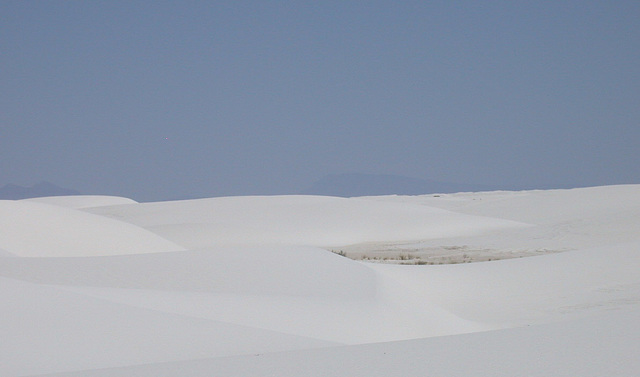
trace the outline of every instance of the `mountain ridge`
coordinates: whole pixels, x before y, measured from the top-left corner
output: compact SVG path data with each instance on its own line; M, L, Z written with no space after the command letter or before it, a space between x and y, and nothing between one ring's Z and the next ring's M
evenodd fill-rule
M10 183L0 187L0 199L7 200L18 200L38 197L55 196L76 195L80 195L81 193L75 190L61 187L49 182L43 181L29 187L21 186Z

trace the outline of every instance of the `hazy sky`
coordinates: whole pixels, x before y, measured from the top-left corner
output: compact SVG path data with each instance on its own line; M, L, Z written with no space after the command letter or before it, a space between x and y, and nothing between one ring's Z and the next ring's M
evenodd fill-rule
M30 185L45 180L86 193L122 195L142 200L226 195L296 193L326 174L353 172L391 174L438 180L525 188L640 183L640 1L346 1L0 1L0 184Z

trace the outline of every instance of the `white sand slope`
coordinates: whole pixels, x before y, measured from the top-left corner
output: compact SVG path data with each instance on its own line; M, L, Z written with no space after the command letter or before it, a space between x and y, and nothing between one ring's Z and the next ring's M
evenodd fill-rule
M333 343L283 334L256 328L251 328L209 320L195 318L119 304L47 285L36 285L17 280L0 278L0 293L3 298L0 351L3 359L1 370L3 376L26 375L58 370L80 369L181 360L206 357L256 353L268 349L274 351L329 346Z
M58 203L0 202L0 217L21 220L10 232L0 234L0 277L0 337L0 376L22 376L282 376L470 376L550 376L635 376L640 365L640 226L640 185L569 190L475 193L435 196L346 199L304 196L222 198L158 203L117 203L86 207L91 198L68 198ZM505 251L515 248L566 248L572 251L533 257L467 264L407 266L358 262L334 254L317 246L384 243L454 245ZM51 241L51 222L57 222L57 232L68 232L81 240L43 249ZM49 240L36 245L33 232L42 232ZM105 245L99 253L81 243ZM121 246L136 244L123 235L140 242L133 252Z
M59 206L27 201L4 201L0 202L0 248L17 256L30 257L41 256L54 257L132 254L183 250L185 249L148 231L130 224Z
M611 312L587 318L519 328L454 336L340 347L194 360L56 374L47 377L112 377L116 376L155 377L172 377L177 376L208 377L214 375L233 377L284 376L339 377L430 376L464 377L473 376L517 376L538 377L561 376L598 377L604 376L635 377L640 369L638 354L638 338L640 334L640 309Z
M562 250L586 248L640 240L640 216L640 190L637 184L562 190L539 190L515 192L499 192L446 194L417 196L390 196L372 197L366 199L389 202L429 206L471 215L507 219L534 225L514 231L509 229L498 236L494 234L475 237L457 237L450 244L468 244L472 246L503 247L513 249L524 248L541 249L545 248Z
M227 244L287 244L313 246L339 246L364 242L415 240L481 234L494 230L527 227L524 223L501 219L467 215L431 207L401 203L390 203L351 198L352 199L314 196L271 196L267 197L230 197L101 207L86 209L90 212L129 222L150 230L188 248L203 248Z

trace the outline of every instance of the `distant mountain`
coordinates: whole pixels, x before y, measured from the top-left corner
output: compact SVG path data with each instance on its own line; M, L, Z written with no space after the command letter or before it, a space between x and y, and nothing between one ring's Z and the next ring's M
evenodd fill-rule
M48 182L41 182L30 187L25 187L13 184L8 184L0 188L0 199L9 200L14 200L38 197L53 196L76 195L80 195L80 192L74 190L60 187Z
M483 191L497 190L497 188L482 185L451 183L423 179L392 175L380 175L370 174L352 173L350 174L334 174L326 176L315 182L312 186L307 189L302 191L300 194L337 196L342 197L368 196L397 194L400 195L417 195L435 193L443 193Z

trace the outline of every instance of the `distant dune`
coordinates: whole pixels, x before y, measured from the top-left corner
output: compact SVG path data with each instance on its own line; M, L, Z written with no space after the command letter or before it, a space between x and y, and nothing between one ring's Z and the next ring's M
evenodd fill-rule
M416 195L436 193L450 193L459 192L486 191L498 189L498 187L474 184L454 183L441 182L433 180L415 178L393 175L388 175L353 173L346 174L333 174L325 176L306 189L300 192L302 194L347 197L385 195L397 194L398 195Z

